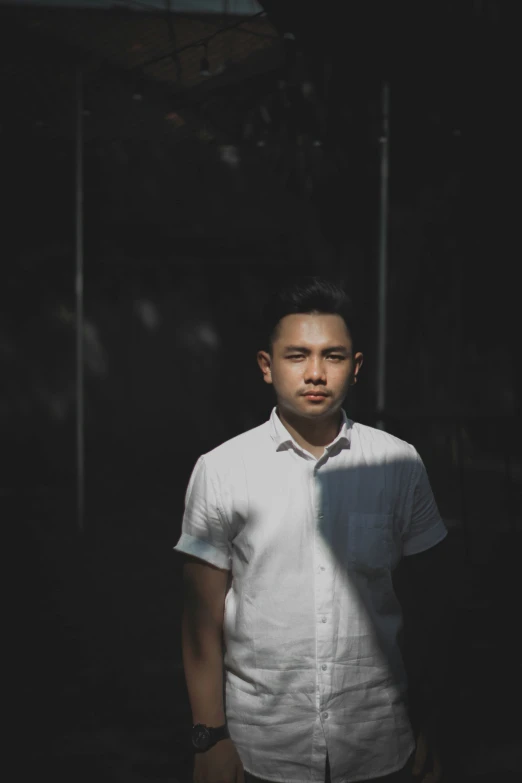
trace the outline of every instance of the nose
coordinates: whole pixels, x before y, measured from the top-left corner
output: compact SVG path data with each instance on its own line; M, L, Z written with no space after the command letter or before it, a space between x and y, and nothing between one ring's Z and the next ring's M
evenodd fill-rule
M306 376L305 380L308 381L318 382L319 381L326 381L325 366L324 362L321 358L315 357L310 357L307 363L306 368Z

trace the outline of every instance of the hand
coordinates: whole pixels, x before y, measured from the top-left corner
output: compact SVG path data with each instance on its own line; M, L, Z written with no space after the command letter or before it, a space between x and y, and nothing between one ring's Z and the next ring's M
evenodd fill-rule
M435 739L435 732L431 731L426 727L420 729L418 736L412 772L413 777L419 779L420 783L439 783L442 779L442 767L440 757Z
M244 769L236 748L231 739L225 739L218 742L206 752L196 754L195 758L194 769L193 783L244 783Z

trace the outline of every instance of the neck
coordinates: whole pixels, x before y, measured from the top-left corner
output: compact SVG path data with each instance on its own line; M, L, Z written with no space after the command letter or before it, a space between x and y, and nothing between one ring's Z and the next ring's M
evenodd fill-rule
M340 410L333 413L330 417L317 421L305 419L283 410L277 405L277 413L281 421L297 443L304 448L308 450L313 449L320 449L329 445L337 436L340 430L342 419L342 414Z

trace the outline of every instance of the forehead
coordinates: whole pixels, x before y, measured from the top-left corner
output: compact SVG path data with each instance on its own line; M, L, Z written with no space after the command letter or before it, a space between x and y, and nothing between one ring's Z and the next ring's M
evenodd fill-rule
M351 348L351 338L344 320L340 315L332 314L290 314L281 319L274 340L283 347L288 344L308 346L325 346L329 344L344 344Z

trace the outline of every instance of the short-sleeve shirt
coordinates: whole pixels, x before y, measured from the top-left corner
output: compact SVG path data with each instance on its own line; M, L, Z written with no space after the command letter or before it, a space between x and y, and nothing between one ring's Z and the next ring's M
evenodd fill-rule
M175 549L232 572L225 603L224 622L226 697L225 710L230 733L246 771L265 780L322 783L328 753L332 783L346 783L390 774L405 765L415 746L407 710L407 683L398 641L402 620L401 608L393 588L392 573L402 556L416 554L437 545L448 534L434 500L424 465L413 446L385 432L353 422L344 414L339 434L318 459L297 444L279 418L276 407L267 422L224 443L198 459L188 485L181 536Z

